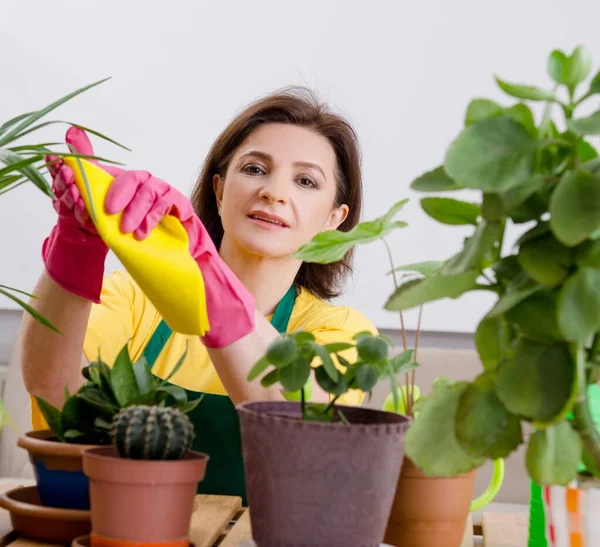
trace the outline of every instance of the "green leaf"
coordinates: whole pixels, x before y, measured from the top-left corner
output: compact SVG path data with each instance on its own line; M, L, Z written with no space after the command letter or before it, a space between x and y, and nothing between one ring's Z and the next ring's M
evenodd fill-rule
M74 396L83 400L97 410L104 416L111 418L119 409L117 405L103 392L96 387L92 387L88 389L80 389Z
M43 325L60 334L60 332L52 323L36 310L32 307L0 286L0 294L4 295L15 302L29 313L36 320Z
M18 154L5 149L0 149L0 161L6 165L9 165L15 170L25 177L40 189L45 194L50 197L54 197L54 194L48 182L41 175L36 168L31 165L23 165L23 161L22 156Z
M342 351L356 347L354 346L356 345L349 343L344 343L341 342L337 343L333 343L325 344L324 346L328 353L333 354L331 353L336 353Z
M564 82L569 88L574 89L579 84L585 80L589 74L592 66L592 59L588 51L582 46L577 46L569 58L566 65L565 82Z
M465 116L464 125L468 126L479 121L503 115L505 109L500 105L492 100L477 98L470 102L467 108Z
M591 95L600 93L600 70L594 77L591 82L590 84L590 88L587 94L587 95Z
M52 405L41 398L36 396L35 399L42 414L49 427L60 441L64 441L63 431L61 425L61 412Z
M309 378L311 369L309 363L300 358L296 358L292 362L280 369L279 374L279 381L286 390L293 392L301 389L306 383Z
M328 230L320 232L308 243L304 245L295 253L294 257L305 262L324 264L339 261L357 244L365 244L384 237L396 228L407 226L402 222L391 222L391 218L409 201L405 199L397 203L384 215L374 220L360 223L349 231L345 232L338 230Z
M588 337L600 329L600 269L586 268L581 268L567 280L561 289L558 300L558 319L560 327L566 339L572 341L585 342Z
M562 333L558 324L557 299L557 295L556 291L541 291L535 293L522 301L506 313L506 318L514 325L515 325L521 334L531 339L546 342L550 342L562 340Z
M506 115L520 124L527 130L530 135L536 138L538 133L535 124L535 120L531 109L523 103L519 103L510 107L505 110Z
M486 370L494 370L509 353L510 343L510 330L503 316L491 318L484 318L478 325L475 335L475 344L481 361L483 366Z
M200 396L181 405L176 406L182 413L186 414L190 412L196 408L202 401L204 397L204 394L200 395Z
M488 318L493 318L504 314L525 299L544 288L527 277L518 276L507 289L505 293L501 295L492 309L487 315Z
M456 181L460 186L490 192L501 192L523 184L531 177L536 150L536 142L523 126L509 118L491 118L472 125L463 130L450 146L446 154L445 167L450 177Z
M481 214L481 210L478 204L465 202L450 198L430 197L421 199L421 205L424 211L432 218L442 223L452 225L464 225L466 224L477 225L478 218Z
M335 367L331 357L325 348L325 347L316 343L313 343L313 349L316 355L321 359L323 366L324 370L331 379L332 381L337 382L340 375L338 371Z
M285 337L277 337L268 347L266 353L266 357L269 362L277 367L284 367L290 363L297 355L297 344L295 338Z
M0 147L17 138L22 131L53 110L54 110L71 99L87 90L100 84L110 79L109 77L80 88L73 92L61 98L42 109L33 113L29 116L25 118L5 135L0 138Z
M157 395L163 393L171 397L172 397L175 406L184 405L187 401L187 395L185 389L179 386L175 385L166 385L159 387L156 391Z
M563 420L542 430L535 431L529 440L526 456L526 467L531 478L540 485L567 485L576 478L579 464L582 457L582 443L579 436L567 421Z
M130 357L127 344L125 344L119 353L111 370L111 382L114 394L118 403L122 407L140 395L140 393Z
M580 135L596 135L600 134L600 111L596 111L595 113L583 118L567 120L567 127L573 132Z
M272 385L273 385L279 381L279 371L284 369L278 369L276 368L270 372L261 379L261 385L266 388L271 386Z
M532 241L549 232L550 230L550 226L549 222L544 221L537 224L533 227L520 236L516 243L516 245L520 246L530 241Z
M578 142L578 153L579 161L583 163L590 161L599 157L598 152L591 143L583 139Z
M102 429L110 430L111 426L111 423L104 419L100 417L96 417L94 420L94 427Z
M500 195L491 193L484 193L481 208L481 215L484 220L491 222L497 222L501 221L504 214L504 209L502 200Z
M416 263L400 266L394 269L393 271L408 272L413 273L418 273L426 276L431 274L438 270L442 267L443 263L442 261L426 261L424 262ZM388 275L392 273L391 270Z
M410 185L411 189L422 192L432 192L453 191L461 189L447 174L442 165L436 168L423 174L413 181Z
M307 405L306 405L304 414L303 418L307 421L328 422L333 422L333 409L331 408L328 409L328 405L320 403L312 403Z
M483 269L484 265L483 263L490 260L502 233L502 228L500 224L496 222L489 222L483 221L477 227L474 234L465 243L463 249L443 266L440 272L445 276L454 276L464 274L475 269Z
M143 356L132 365L139 393L143 395L150 392L153 388L155 382L149 365L145 357Z
M518 263L517 255L508 255L493 264L491 267L494 272L496 278L500 281L513 281L518 275L522 273L522 270Z
M80 438L86 435L82 432L74 429L70 429L65 431L64 435L64 439L67 440L71 440L79 438Z
M478 271L469 271L458 275L448 276L444 276L436 273L426 278L408 281L399 286L398 288L387 301L385 305L385 309L391 311L403 311L420 305L428 302L445 298L457 298L469 290L476 288L476 281L479 275Z
M550 206L551 217L550 222L551 228L557 239L569 246L575 246L582 242L591 234L600 228L600 216L598 212L600 208L600 179L591 173L581 170L566 172L551 197Z
M356 346L358 353L362 360L368 363L377 363L387 359L388 353L388 346L385 341L375 336L369 336L367 337L363 337L357 342Z
M265 355L257 361L249 372L247 380L252 381L264 372L268 368L270 364Z
M415 361L410 361L401 365L397 365L396 363L392 364L391 367L393 371L396 376L401 375L418 368L422 365ZM390 360L390 365L392 362Z
M333 380L324 369L324 367L317 367L315 370L315 377L318 384L325 391L335 396L340 395L348 391L349 386L345 376L339 374L337 379Z
M571 249L558 241L550 234L546 234L521 245L518 257L519 263L525 272L535 281L540 284L548 287L552 287L561 283L569 275L569 269L573 262L573 253Z
M494 77L499 87L506 93L511 96L523 99L537 101L550 101L554 100L554 94L550 91L531 86L516 84L507 82L497 77Z
M532 196L541 191L544 186L544 175L537 173L532 176L526 183L506 191L501 194L504 212L508 213L520 206Z
M293 332L288 334L288 336L293 336L299 346L300 345L309 342L315 342L315 337L312 333L304 331L299 331L297 332Z
M587 241L575 249L575 261L578 266L595 268L600 267L600 240L595 240L591 241Z
M456 435L461 447L473 456L492 459L505 458L523 442L520 419L506 409L495 393L493 372L485 372L466 388L459 401L456 419Z
M179 370L185 361L188 351L189 347L189 343L186 341L185 349L183 353L171 371L165 379L161 383L161 385L164 385L171 380L174 376Z
M557 84L567 84L567 70L568 58L566 54L559 50L554 50L550 55L548 59L547 69L550 76Z
M459 382L452 385L437 385L433 390L432 394L420 400L419 405L419 411L405 436L405 453L423 472L425 476L445 477L466 473L479 466L484 461L468 454L460 445L455 434L457 409L461 397L469 384L465 382Z
M496 372L496 391L503 404L512 413L543 422L549 422L562 411L570 397L571 389L575 376L575 368L566 343L546 344L522 338L517 341L514 351L514 357L501 363Z
M399 370L413 361L415 350L413 349L408 349L398 354L389 360L390 365L394 373L394 374L398 374Z
M10 119L6 122L0 126L0 135L6 131L6 130L20 121L30 116L36 112L28 112L23 114L22 114Z
M365 392L370 392L377 382L379 378L379 372L377 368L373 365L366 363L356 368L355 373L355 378L358 388Z

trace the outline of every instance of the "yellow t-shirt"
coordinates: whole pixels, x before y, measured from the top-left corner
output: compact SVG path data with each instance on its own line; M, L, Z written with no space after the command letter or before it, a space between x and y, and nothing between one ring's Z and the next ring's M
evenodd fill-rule
M140 358L161 319L155 308L128 273L124 271L116 271L104 278L100 304L93 304L84 341L84 353L88 361L95 361L100 356L110 367L126 342L133 362ZM312 333L318 343L349 342L357 332L368 331L377 335L376 327L363 315L350 307L335 306L320 299L303 287L296 299L288 326L288 332L301 329ZM173 333L166 343L152 368L153 374L161 378L166 378L183 353L188 341L188 352L185 362L170 381L188 390L225 395L226 391L209 358L208 353L198 337ZM338 399L339 403L358 406L362 403L365 394L359 390L351 390ZM48 427L34 399L32 399L32 424L34 429L43 429ZM339 354L351 361L356 358L355 349L350 349Z

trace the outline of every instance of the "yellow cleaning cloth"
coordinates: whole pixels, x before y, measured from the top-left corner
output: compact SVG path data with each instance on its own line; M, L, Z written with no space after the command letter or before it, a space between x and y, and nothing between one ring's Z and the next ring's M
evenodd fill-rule
M203 336L209 329L203 276L196 262L189 252L189 242L187 233L177 217L167 215L144 240L136 240L133 233L123 234L120 229L121 213L112 216L105 212L104 201L114 177L94 164L83 159L65 157L64 161L73 170L75 181L87 209L101 238L114 253L156 308L159 313L172 330L183 334ZM83 177L80 165L86 173ZM89 195L85 177L89 184Z

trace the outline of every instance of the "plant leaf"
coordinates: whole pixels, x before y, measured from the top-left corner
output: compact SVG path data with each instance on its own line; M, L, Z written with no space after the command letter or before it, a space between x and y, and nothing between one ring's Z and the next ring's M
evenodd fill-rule
M501 295L492 309L487 315L488 318L493 318L504 314L525 299L537 292L543 289L543 287L527 277L518 276L504 294Z
M505 110L505 115L522 125L533 137L537 137L538 133L532 111L525 103L519 103L510 107Z
M119 405L123 407L130 401L136 399L140 394L136 377L130 357L128 349L128 344L125 344L119 353L111 370L111 381L113 392Z
M485 318L480 322L476 330L475 337L475 344L482 364L486 370L494 370L509 353L510 345L510 331L504 317L499 315L499 317Z
M404 199L397 203L384 215L374 220L360 223L349 231L345 232L338 230L327 230L319 233L308 243L304 245L295 253L294 257L305 262L318 263L324 264L339 261L357 244L365 244L384 237L395 228L407 226L402 222L391 222L391 217L399 211L409 200Z
M501 363L496 372L496 392L504 405L511 413L547 423L560 414L569 400L573 383L575 379L575 368L566 343L547 344L533 341L522 337L517 341L514 351L514 357Z
M204 397L204 394L200 395L200 396L181 405L177 405L177 407L182 413L186 414L190 412L196 408L202 401Z
M261 385L266 388L271 386L272 385L273 385L279 381L279 372L283 369L278 369L276 368L270 372L261 379Z
M155 382L154 376L152 375L151 370L145 357L142 355L132 366L138 388L138 392L142 395L148 393L153 389Z
M508 411L497 396L494 389L494 372L488 371L479 376L476 380L465 389L459 401L456 419L456 435L461 447L473 456L492 459L505 458L523 442L520 419Z
M0 287L0 294L4 295L15 302L29 313L33 317L40 323L54 331L60 334L62 334L52 323L36 310L28 304L4 289Z
M558 324L557 299L557 292L544 290L535 293L523 300L511 309L505 314L507 319L515 326L521 334L533 340L545 342L552 342L562 340L563 336Z
M377 382L379 378L379 371L376 366L366 363L365 364L358 366L355 371L355 378L358 388L365 392L370 392Z
M421 274L425 276L429 275L435 272L441 268L444 262L440 261L426 261L424 262L416 263L400 266L394 269L393 271L401 271ZM391 270L388 275L392 273Z
M526 183L506 191L501 194L501 199L505 213L509 213L524 203L533 195L541 191L544 186L544 174L535 173Z
M564 420L541 430L535 431L529 440L526 456L526 467L531 478L540 485L567 485L576 478L580 461L582 457L582 443L580 437L568 422Z
M469 290L476 288L476 281L479 275L478 271L469 271L457 275L445 276L436 273L426 278L408 281L399 286L398 288L387 301L385 305L385 309L391 311L403 311L420 305L428 302L445 298L457 298Z
M504 109L502 106L492 100L480 98L476 98L471 101L466 111L464 123L465 126L471 125L479 121L503 115Z
M353 348L356 346L354 344L341 342L337 343L333 343L325 344L324 346L326 350L329 354L335 353L349 349Z
M279 381L286 390L293 392L301 389L306 383L310 375L311 368L308 362L301 358L295 358L292 362L280 369L279 374Z
M465 202L451 198L429 197L421 199L421 205L424 211L432 218L442 223L452 225L464 225L466 224L477 225L478 218L481 214L481 210L478 204Z
M554 101L554 95L551 91L545 90L532 86L516 84L507 82L497 77L495 79L499 87L506 93L511 96L523 99L537 101Z
M323 364L323 368L332 381L337 382L340 375L338 371L335 367L330 355L324 346L313 342L312 346L316 355L320 358Z
M470 471L480 465L484 461L468 454L460 445L455 434L457 409L461 397L469 384L465 382L460 382L450 385L437 384L430 395L419 401L419 411L405 436L405 447L406 455L423 471L424 475L440 477L453 476Z
M9 120L0 126L0 135L6 131L6 130L20 121L30 116L36 112L28 112L23 114L22 114L15 117Z
M54 197L54 194L49 184L32 165L22 165L22 157L18 154L5 149L0 149L0 161L6 165L18 166L12 168L24 176L36 186L45 194L50 197ZM17 165L21 163L21 167Z
M187 401L187 395L185 389L179 386L175 385L164 385L157 388L157 393L164 393L168 395L173 398L174 402L174 406L179 406L185 404Z
M270 364L265 355L256 362L250 371L248 375L248 381L252 381L265 371L269 366Z
M330 377L323 366L315 368L315 379L320 387L327 392L335 396L340 395L348 391L348 383L344 375L338 375L338 379L334 380Z
M600 111L596 111L595 113L583 118L567 120L567 127L573 132L580 135L596 135L600 134Z
M535 281L540 284L548 287L552 287L558 285L566 278L569 273L569 269L573 262L573 253L571 249L557 240L550 234L546 234L522 244L518 256L518 262L525 272Z
M565 173L552 195L549 208L551 213L550 226L557 239L568 246L575 246L581 243L589 236L600 228L600 216L598 212L600 208L600 178L592 173L580 169Z
M60 441L64 441L63 431L61 425L61 412L51 404L39 397L35 396L35 399L41 412L49 427Z
M185 349L182 355L177 362L171 371L161 384L164 385L172 379L173 377L179 370L183 364L187 356L189 345L188 341L186 341Z
M489 192L501 192L523 184L531 177L537 144L534 139L523 126L511 119L502 117L487 119L467 127L453 142L446 153L445 168L451 178L461 186Z
M577 248L575 254L575 261L578 266L595 268L600 266L600 240L587 241L578 247Z
M568 341L585 342L588 337L600 329L600 269L588 268L580 268L580 269L570 277L562 287L558 299L558 320L561 330Z
M413 190L424 192L431 192L452 191L461 189L447 174L442 165L421 175L412 182L410 186Z

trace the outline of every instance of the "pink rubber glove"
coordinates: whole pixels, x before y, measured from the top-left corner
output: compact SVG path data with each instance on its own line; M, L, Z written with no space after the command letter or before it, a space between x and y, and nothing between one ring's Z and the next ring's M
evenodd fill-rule
M53 201L54 208L58 214L58 219L50 234L43 243L42 254L45 266L49 276L59 285L67 291L97 303L100 301L105 260L109 249L98 234L86 210L78 189L75 184L73 171L56 156L48 156L46 161L55 161L48 167L52 177L52 187L57 199ZM77 153L88 155L94 155L92 146L85 132L72 126L66 133L66 142L74 147ZM123 170L103 165L101 167L115 176Z
M124 210L121 222L121 231L125 233L134 233L134 237L143 240L166 215L172 215L179 219L188 234L190 252L198 264L204 279L210 330L202 339L206 347L220 348L228 345L248 334L254 330L255 299L221 258L210 236L202 223L195 213L189 200L177 190L165 182L144 171L127 171L117 175L109 189L105 202L105 209L108 214L117 214Z

